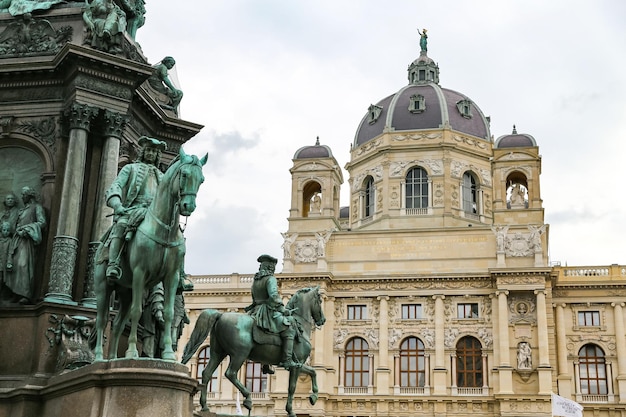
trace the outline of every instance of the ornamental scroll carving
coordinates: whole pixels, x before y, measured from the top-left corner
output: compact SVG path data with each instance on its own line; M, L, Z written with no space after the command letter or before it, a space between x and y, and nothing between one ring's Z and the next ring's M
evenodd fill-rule
M56 30L48 20L33 18L31 13L24 13L19 19L9 24L6 28L0 35L0 56L9 57L41 55L54 55L68 42L72 40L73 28L70 26L63 26Z
M403 177L406 173L405 171L407 167L410 167L418 165L428 167L431 175L441 175L443 172L443 160L421 159L423 160L418 160L395 162L390 163L390 178Z

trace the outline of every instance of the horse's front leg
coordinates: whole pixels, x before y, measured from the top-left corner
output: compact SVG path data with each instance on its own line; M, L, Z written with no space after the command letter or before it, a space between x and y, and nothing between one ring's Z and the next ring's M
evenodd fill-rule
M292 367L289 372L289 376L288 395L285 409L288 413L288 417L296 417L296 415L293 411L293 399L296 388L297 380L302 368L300 367Z
M104 332L109 320L109 302L111 294L111 290L107 287L104 276L104 268L97 266L95 272L95 288L97 296L97 311L95 328L96 334L96 338L94 350L95 357L94 361L103 361L104 359L103 349L104 339Z
M163 283L164 289L164 309L163 313L164 319L163 341L164 349L162 353L162 359L172 361L176 361L176 354L173 350L172 345L172 326L174 310L174 301L178 284L178 272L176 271L170 277L165 279Z
M139 357L137 346L137 330L142 311L142 307L145 279L145 272L139 268L133 268L132 299L130 309L130 313L131 327L128 340L128 346L125 357L129 359L135 359Z
M311 367L307 365L302 365L301 372L306 374L311 377L312 385L312 393L309 397L309 401L311 405L315 405L317 401L318 397L318 387L316 375L316 371Z

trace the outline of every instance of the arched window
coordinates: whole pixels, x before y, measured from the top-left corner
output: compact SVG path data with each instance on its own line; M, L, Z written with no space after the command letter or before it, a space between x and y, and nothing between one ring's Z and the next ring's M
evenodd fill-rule
M423 168L415 167L408 171L406 178L406 208L411 209L418 209L422 208L424 209L428 207L428 177L426 172Z
M424 387L425 383L425 366L424 345L421 340L415 337L408 337L400 344L400 387Z
M374 181L371 176L367 178L365 185L364 208L364 217L369 217L373 216L375 207L375 194Z
M196 378L200 384L202 381L202 373L206 367L208 363L210 356L210 347L206 346L199 351L197 361ZM212 377L208 384L207 389L208 392L217 392L218 388L218 373L217 368L212 376Z
M460 339L456 346L457 376L457 387L483 387L482 351L480 342L475 337L467 336Z
M246 371L245 380L244 384L249 391L259 393L266 392L267 388L267 378L262 373L262 364L250 361L246 361Z
M587 344L581 348L578 354L579 358L580 385L582 394L601 395L606 395L608 392L608 384L606 370L605 355L603 351L599 346L592 344Z
M477 182L474 176L470 172L466 172L463 176L463 211L467 213L474 214L478 214Z
M316 214L320 214L321 208L321 185L315 181L311 181L304 186L303 191L303 210L302 217L309 217L311 213Z
M368 344L364 339L356 337L350 340L346 345L345 358L345 387L367 387L369 384L369 349Z

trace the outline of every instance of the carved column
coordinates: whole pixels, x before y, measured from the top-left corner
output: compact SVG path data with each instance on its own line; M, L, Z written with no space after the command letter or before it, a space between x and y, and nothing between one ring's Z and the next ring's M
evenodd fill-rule
M77 103L73 103L67 114L70 124L69 140L66 161L57 228L53 243L49 286L45 301L67 304L74 304L71 293L75 270L78 247L79 219L81 215L82 195L85 172L85 167L87 147L87 138L91 121L99 109L90 106Z
M620 399L620 403L626 403L626 340L624 324L624 318L623 311L624 303L612 303L614 310L615 333L616 337L617 367L617 374L618 394ZM609 386L613 382L609 379Z
M539 341L545 341L544 343L540 342L539 345L539 364L538 368L539 384L539 390L538 394L543 395L547 395L552 392L551 367L549 359L549 350L548 341L550 336L548 333L548 325L545 289L535 290L537 302L537 336Z
M379 356L378 367L376 370L376 379L377 393L384 395L389 394L389 379L391 371L389 367L389 325L388 296L379 296L378 299L380 303L379 314Z
M324 334L324 340L323 344L328 344L330 348L324 351L324 353L318 357L316 352L314 365L320 365L330 367L334 360L334 353L332 348L335 344L333 335L336 324L335 315L335 297L326 297L323 306L326 319L326 323L321 327Z
M100 238L112 224L112 209L106 206L105 195L106 191L117 175L119 156L120 143L126 124L128 120L128 116L108 110L104 110L104 131L105 139L100 162L100 167L98 179L98 186L94 211L94 218L91 233L91 240L89 244L87 275L85 279L83 297L81 304L88 306L95 307L94 279L94 265L93 261L98 247Z
M556 304L556 334L558 369L558 374L557 378L559 391L558 394L567 398L571 398L571 387L572 379L569 373L568 356L567 348L566 329L564 314L564 310L565 304Z
M499 343L499 355L500 361L498 370L500 383L500 394L513 394L512 383L512 372L513 370L510 363L510 352L508 306L508 291L504 290L500 290L495 293L498 297L498 321Z
M444 395L447 389L445 357L445 344L444 340L445 336L444 331L445 318L444 301L445 295L434 295L433 298L435 302L435 366L433 370L433 379L434 395Z

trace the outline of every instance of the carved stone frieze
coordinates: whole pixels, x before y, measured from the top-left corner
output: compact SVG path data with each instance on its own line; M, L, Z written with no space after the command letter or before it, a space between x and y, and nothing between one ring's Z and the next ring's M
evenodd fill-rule
M455 345L456 340L459 334L459 329L457 328L446 328L444 334L444 343L445 347L449 348L453 348Z
M528 285L537 284L541 286L545 285L545 279L543 276L525 275L517 275L513 276L503 276L497 278L497 286L518 285Z
M382 139L380 138L376 138L378 139L371 140L360 146L356 149L357 156L367 153L372 150L376 148L382 144Z
M433 280L429 280L419 281L415 280L405 281L396 281L386 282L382 281L370 282L338 282L333 284L333 288L337 290L376 290L396 290L419 289L427 289L431 290L444 289L483 289L492 287L491 281L487 279L474 279L472 280L445 281Z
M481 149L487 149L487 145L484 141L480 140L478 140L463 136L459 135L453 135L453 140L459 143L461 143Z
M350 179L351 187L353 192L357 192L363 186L363 182L366 176L370 175L377 181L383 178L383 168L381 164L372 168L368 169L363 172L358 174L353 178Z
M443 160L422 159L418 160L395 162L390 163L390 178L400 177L404 177L407 173L405 171L407 167L417 166L416 165L427 167L430 175L439 175L443 174Z
M121 85L118 83L94 77L88 74L79 74L74 81L75 87L84 89L100 93L130 101L132 98L133 92L129 86Z
M397 141L409 141L407 140L416 141L420 141L422 140L427 141L431 141L442 138L442 133L413 133L411 134L400 134L392 136L392 140Z
M435 183L437 184L434 184L433 201L433 206L436 207L440 207L444 206L444 188L443 184L439 183Z
M63 26L56 30L49 21L45 19L33 18L30 13L25 13L12 22L8 24L4 31L0 34L0 56L5 57L20 56L49 55L53 55L59 51L65 43L71 41L73 32L72 26Z
M16 130L21 131L32 136L38 140L51 150L54 155L56 148L56 142L58 135L58 118L51 117L35 120L19 121L16 126Z
M324 189L326 186L326 180L323 178L315 175L306 175L308 176L303 176L298 178L298 187L301 189L304 185L305 184L311 181L315 181L318 182Z
M423 341L425 348L430 349L436 348L435 347L435 334L434 329L430 328L424 328L426 329L422 329L420 333L421 339Z

